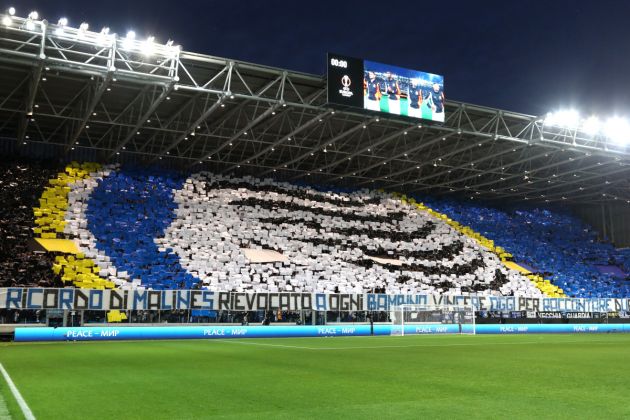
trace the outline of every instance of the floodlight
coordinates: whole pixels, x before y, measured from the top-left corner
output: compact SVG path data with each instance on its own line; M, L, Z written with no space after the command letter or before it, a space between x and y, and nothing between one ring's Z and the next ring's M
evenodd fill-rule
M6 26L10 26L12 22L12 20L10 16L4 16L2 20L2 23Z
M98 36L97 42L101 45L108 45L110 40L109 39L110 35L109 34L110 30L109 27L103 27Z
M607 137L613 142L619 145L627 145L630 141L630 123L626 119L619 117L612 117L606 121L604 128L604 132Z
M29 19L33 20L37 20L39 17L39 15L37 11L31 11L28 16Z
M68 19L64 17L63 17L59 19L57 24L58 26L55 31L55 34L59 36L63 35L64 31L64 29L67 25L68 23Z
M545 119L544 123L549 125L553 125L563 127L576 127L579 122L579 113L575 110L571 109L569 110L562 110L552 113L548 113Z
M143 53L148 56L149 55L153 54L155 46L154 45L154 38L153 36L149 36L142 46Z
M88 30L89 28L89 24L85 22L82 22L79 27L79 30L84 32Z
M595 116L591 116L582 123L582 130L586 133L590 135L594 135L598 133L601 129L601 124L600 120L596 117Z
M28 19L26 23L26 28L27 30L32 31L35 29L35 25L33 21L30 19Z
M10 7L8 10L8 14L11 16L14 16L16 12L16 9L14 7Z
M124 40L123 41L123 48L128 50L132 48L134 40L136 35L134 31L128 31Z

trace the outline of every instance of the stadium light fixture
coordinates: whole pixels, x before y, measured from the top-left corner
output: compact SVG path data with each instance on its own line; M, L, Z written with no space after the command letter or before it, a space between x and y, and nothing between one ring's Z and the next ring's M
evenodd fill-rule
M111 43L110 28L108 27L103 27L101 31L98 36L98 43L101 45L106 46L110 44Z
M77 34L78 38L83 38L89 28L89 24L85 22L82 22L79 27L78 33Z
M568 128L573 128L578 126L580 119L579 113L573 109L563 110L551 113L548 113L545 119L544 123L547 125L553 125Z
M63 17L59 19L57 24L58 26L55 31L55 34L59 36L61 36L64 34L64 30L65 28L68 24L68 19L64 17Z
M181 47L178 45L174 45L174 41L170 39L169 39L165 45L166 45L168 52L169 50L170 55L175 57L176 56L179 54Z
M35 24L33 20L29 17L26 22L25 26L27 30L32 31L36 30L35 29Z
M34 20L38 20L39 16L38 12L36 11L31 11L28 16L28 19Z
M2 20L3 25L7 26L7 27L11 25L12 24L12 20L10 16L4 16Z
M13 7L9 7L8 12L8 13L10 16L14 16L16 12L16 9Z
M129 50L133 47L133 43L135 39L136 35L134 31L131 30L127 32L126 36L123 41L123 45L122 45L124 49Z
M586 133L590 135L594 135L601 131L601 121L595 116L591 116L583 122L582 126L582 130Z
M604 132L607 137L614 143L619 145L624 146L630 143L630 124L625 118L617 117L613 117L607 120L604 128Z
M153 36L149 36L143 44L142 46L142 50L145 55L149 56L153 54L154 52L155 47L154 42L154 38Z

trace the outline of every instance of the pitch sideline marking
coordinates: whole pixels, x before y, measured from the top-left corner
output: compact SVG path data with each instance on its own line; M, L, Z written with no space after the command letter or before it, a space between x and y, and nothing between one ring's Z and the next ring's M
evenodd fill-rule
M3 365L0 362L0 370L14 397L21 409L24 416L26 420L35 420L35 417L22 396Z
M498 345L542 344L553 344L576 343L584 343L580 340L551 342L539 341L507 342L493 343L460 343L438 344L421 344L399 345L367 346L335 347L315 347L288 345L252 342L232 339L226 340L217 339L211 341L217 341L229 343L268 347L274 347L298 349L309 350L353 350L370 349L393 348L433 347L477 346ZM588 343L613 343L613 341L607 340L593 340Z
M8 407L5 400L1 394L0 395L0 419L11 419L11 417L9 413Z

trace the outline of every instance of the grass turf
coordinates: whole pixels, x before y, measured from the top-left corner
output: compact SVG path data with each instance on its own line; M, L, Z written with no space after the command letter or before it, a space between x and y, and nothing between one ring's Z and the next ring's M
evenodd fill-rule
M630 418L630 334L596 335L440 336L315 338L291 339L252 339L171 341L8 344L0 347L0 359L38 419L139 418L341 418L596 418ZM6 400L12 400L3 382L0 389Z

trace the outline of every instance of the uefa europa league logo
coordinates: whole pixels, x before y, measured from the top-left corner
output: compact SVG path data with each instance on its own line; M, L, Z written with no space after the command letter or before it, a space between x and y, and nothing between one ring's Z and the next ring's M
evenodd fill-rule
M351 81L350 77L347 75L343 75L341 79L342 88L339 92L341 95L347 98L352 97L353 93L350 89Z

